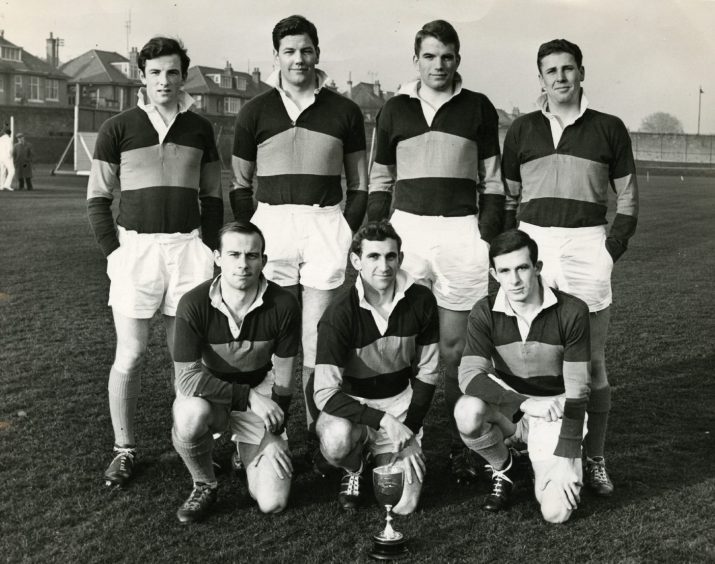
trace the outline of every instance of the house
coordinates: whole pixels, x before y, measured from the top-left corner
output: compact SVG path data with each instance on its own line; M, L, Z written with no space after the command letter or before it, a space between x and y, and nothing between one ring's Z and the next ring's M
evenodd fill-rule
M251 74L234 70L228 61L223 69L198 65L189 68L184 88L195 100L194 110L209 116L225 116L233 118L250 98L271 89L268 85L261 81L260 69L255 68Z
M48 61L44 61L12 43L4 37L4 31L0 29L0 105L9 106L48 107L67 106L67 75L57 69L57 39L50 34L48 41Z
M374 83L360 82L354 86L351 77L347 83L348 89L343 94L355 102L360 108L363 114L367 139L370 141L375 125L376 118L379 111L388 99L394 96L394 92L386 92L381 89L380 82L376 79Z
M139 78L139 71L137 63L138 52L136 48L132 48L129 59L116 52L92 49L62 65L61 70L70 77L70 89L69 100L71 104L75 103L76 86L80 85L80 93L79 106L120 111L136 106L137 100L137 93L142 84Z

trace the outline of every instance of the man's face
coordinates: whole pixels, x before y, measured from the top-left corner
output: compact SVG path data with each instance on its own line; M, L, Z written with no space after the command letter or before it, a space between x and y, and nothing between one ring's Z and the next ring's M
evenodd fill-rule
M580 100L581 84L585 77L584 67L578 67L575 58L569 53L560 52L551 54L541 59L539 79L541 85L551 103L561 105L578 104Z
M258 286L261 273L266 262L266 258L261 249L261 239L259 235L254 233L244 233L228 232L221 237L220 250L214 250L214 257L216 265L221 268L223 281L232 289L246 292Z
M538 279L542 264L539 260L535 266L531 261L528 247L523 247L512 252L494 257L494 267L490 268L490 273L500 284L510 302L533 302L539 295L539 284Z
M285 36L280 41L278 51L274 51L275 62L279 66L283 85L287 83L296 87L304 87L315 84L315 67L319 60L319 49L314 46L312 41L307 34Z
M171 107L178 105L180 90L184 83L181 70L181 61L177 54L161 56L153 59L148 59L145 64L145 70L140 72L142 82L146 87L147 95L150 101L154 106Z
M394 284L402 259L402 253L398 252L397 240L389 238L383 241L375 241L363 240L361 254L350 253L351 263L361 276L363 283L378 291L385 291Z
M454 81L454 77L460 62L460 57L456 52L454 46L450 44L446 45L434 37L429 36L422 39L419 56L415 55L413 59L423 84L436 91L448 91L452 89Z

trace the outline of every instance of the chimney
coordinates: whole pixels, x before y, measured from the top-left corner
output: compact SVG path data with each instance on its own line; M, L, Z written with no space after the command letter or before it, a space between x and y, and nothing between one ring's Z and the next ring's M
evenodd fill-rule
M232 77L233 75L233 70L231 65L229 61L226 61L226 63L223 74L226 76Z
M46 61L53 69L58 67L59 57L59 51L58 47L59 39L53 37L53 33L51 31L49 37L46 41Z
M348 97L351 98L352 98L353 90L353 84L351 74L351 72L349 72L349 77L347 82L348 90Z
M373 87L374 96L382 98L382 93L379 80L375 80Z
M139 79L138 58L138 51L137 47L132 47L129 54L129 79Z
M252 80L256 85L260 85L261 79L261 75L260 70L257 66L253 69L252 76Z

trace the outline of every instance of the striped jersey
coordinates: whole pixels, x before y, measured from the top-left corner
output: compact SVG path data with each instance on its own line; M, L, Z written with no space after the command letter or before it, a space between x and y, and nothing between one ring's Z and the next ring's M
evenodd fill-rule
M368 220L383 219L389 212L389 200L394 187L394 208L413 214L451 217L477 214L480 196L483 208L480 219L481 229L486 239L499 233L504 203L504 188L501 176L498 131L498 114L486 95L461 88L461 82L457 82L454 95L438 109L429 124L423 110L418 81L405 86L398 95L387 101L378 115L376 133L376 153L370 176L368 211Z
M221 298L220 276L201 284L184 295L179 302L175 322L174 361L193 364L177 376L176 385L179 392L187 397L199 396L211 401L230 404L232 384L247 385L252 388L260 384L272 367L272 355L282 358L289 358L297 355L300 341L301 323L300 308L295 297L275 284L262 277L258 296L238 326Z
M501 288L495 297L487 296L476 303L469 315L465 348L459 369L459 384L463 393L476 397L496 406L516 420L521 417L520 406L529 396L553 396L565 394L565 404L560 436L554 455L571 458L580 457L583 424L589 392L590 376L590 331L588 306L578 298L545 286L543 308L532 321L526 337L522 338L516 317Z
M89 219L98 242L106 257L119 246L111 206L115 190L121 193L116 223L126 229L142 233L188 233L201 227L203 241L212 248L217 248L218 231L223 222L223 206L220 176L220 162L211 124L203 117L190 111L182 111L177 115L162 142L145 109L135 107L110 118L101 127L97 137L87 191L87 203Z
M364 120L359 107L351 100L322 86L316 90L314 102L306 108L293 120L287 110L277 87L249 101L240 111L236 122L232 162L234 178L230 195L234 216L247 219L252 212L252 196L254 171L257 177L256 201L274 205L287 204L330 206L338 204L343 200L341 176L347 155L365 154ZM346 166L349 200L359 192L363 195L361 209L363 215L367 188L359 172Z
M439 377L438 364L438 349L439 335L437 306L433 294L425 287L417 284L403 271L399 271L395 295L389 316L386 321L366 302L360 276L350 291L330 305L318 324L318 334L314 397L318 410L378 429L384 413L361 403L357 398L374 399L393 397L406 389L412 381L413 395L404 425L417 432L429 407Z
M621 120L616 117L587 108L573 124L567 125L555 147L545 105L543 110L533 112L515 119L505 138L502 166L508 194L507 209L518 208L518 220L544 227L588 227L606 224L609 186L617 195L616 213L609 235L610 243L616 243L618 256L624 251L636 228L638 211L638 194L635 164L628 132Z

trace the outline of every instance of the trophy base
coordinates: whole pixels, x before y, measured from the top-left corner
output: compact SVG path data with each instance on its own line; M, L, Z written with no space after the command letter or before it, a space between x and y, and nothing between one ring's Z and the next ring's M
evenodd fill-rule
M378 560L399 560L407 557L409 553L404 537L400 534L398 538L394 539L386 539L378 535L373 535L373 547L367 554L372 558Z

